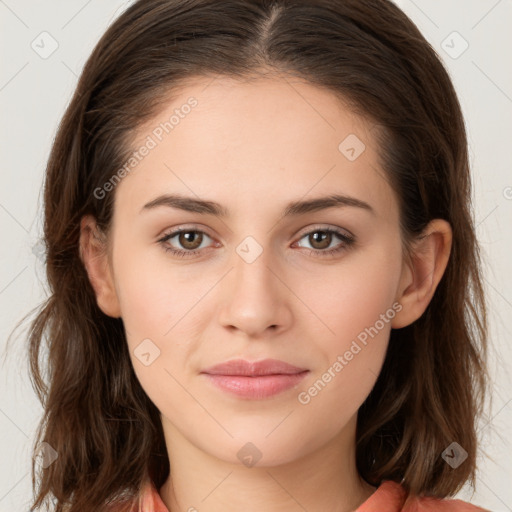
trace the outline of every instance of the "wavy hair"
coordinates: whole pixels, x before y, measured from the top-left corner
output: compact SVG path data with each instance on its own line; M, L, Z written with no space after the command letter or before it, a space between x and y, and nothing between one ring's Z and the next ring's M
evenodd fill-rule
M122 319L110 318L100 310L79 253L80 218L91 213L107 234L111 223L115 193L100 199L94 192L113 177L133 150L133 135L137 127L153 117L179 91L199 77L230 76L242 80L273 73L303 79L330 92L376 126L381 166L399 201L401 233L405 257L430 220L440 218L449 222L454 233L448 266L424 314L409 326L392 330L384 365L375 385L357 414L356 461L359 474L374 487L388 479L401 483L410 495L445 497L455 494L469 478L474 488L478 444L476 422L482 412L487 389L487 314L480 257L471 202L471 186L465 126L456 92L439 57L410 19L389 0L138 0L106 30L87 61L57 131L46 168L44 187L44 236L49 294L30 326L28 345L31 381L44 408L35 443L46 442L58 453L58 460L38 472L32 463L33 509L52 499L55 511L86 512L106 510L109 503L135 497L147 477L159 488L169 476L170 469L159 412L137 381L130 359ZM454 470L440 455L454 440L467 452L467 460Z

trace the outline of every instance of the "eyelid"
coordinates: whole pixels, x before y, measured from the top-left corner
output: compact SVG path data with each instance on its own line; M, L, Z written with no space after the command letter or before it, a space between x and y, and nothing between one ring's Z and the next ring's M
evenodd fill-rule
M159 239L164 238L178 234L181 232L192 231L202 232L211 238L216 238L211 234L210 234L209 230L206 226L200 225L188 224L179 225L172 228L165 229L162 234L158 236Z
M316 224L307 227L300 231L295 237L301 238L313 232L318 231L331 231L347 237L348 238L356 238L353 234L345 228L341 228L341 227L324 224Z

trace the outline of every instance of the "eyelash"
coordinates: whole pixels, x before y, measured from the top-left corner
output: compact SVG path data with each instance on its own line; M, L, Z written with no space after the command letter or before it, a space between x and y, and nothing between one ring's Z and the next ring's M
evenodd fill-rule
M355 241L355 237L346 234L338 230L331 228L316 228L302 235L299 240L312 234L318 232L334 234L342 240L343 244L333 249L326 250L303 248L307 251L308 255L324 258L333 257L338 253L349 248ZM182 233L201 233L209 236L205 231L190 228L185 229L180 229L167 234L158 241L166 252L170 252L174 256L182 258L185 257L191 257L199 254L203 249L189 250L180 250L170 247L165 243L169 240Z

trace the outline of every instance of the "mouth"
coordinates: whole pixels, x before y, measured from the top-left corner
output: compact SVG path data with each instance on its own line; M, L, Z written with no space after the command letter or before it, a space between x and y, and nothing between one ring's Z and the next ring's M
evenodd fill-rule
M223 391L241 398L250 399L265 399L283 392L298 385L309 372L307 368L301 368L279 360L270 359L254 362L250 362L238 359L219 364L206 369L201 372L212 384Z

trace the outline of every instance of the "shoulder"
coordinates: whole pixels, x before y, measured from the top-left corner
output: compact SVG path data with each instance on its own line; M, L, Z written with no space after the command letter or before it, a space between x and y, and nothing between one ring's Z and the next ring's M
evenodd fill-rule
M408 507L403 509L403 512L491 512L491 511L458 499L439 499L427 497L417 497L413 503Z
M399 483L392 481L384 481L368 499L368 500L359 507L356 512L492 512L488 510L457 499L440 499L431 497L415 496L407 498L407 494L405 490Z

